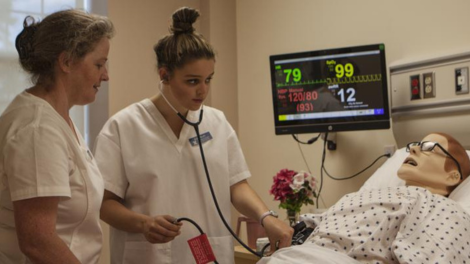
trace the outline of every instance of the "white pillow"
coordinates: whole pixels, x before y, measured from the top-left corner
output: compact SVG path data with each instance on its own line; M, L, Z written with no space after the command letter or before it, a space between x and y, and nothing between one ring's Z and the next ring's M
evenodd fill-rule
M404 186L405 182L397 176L397 172L400 167L409 153L406 152L406 148L401 148L395 152L393 156L388 159L381 167L376 170L364 184L361 188L361 190L367 190L386 187L391 186ZM467 177L448 197L460 203L462 207L470 213L470 177ZM470 152L468 149L467 152L470 158Z

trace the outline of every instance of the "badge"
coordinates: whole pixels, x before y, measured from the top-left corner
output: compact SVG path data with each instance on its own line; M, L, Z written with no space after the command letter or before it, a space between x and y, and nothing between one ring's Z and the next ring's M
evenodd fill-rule
M212 136L209 131L200 135L201 141L203 143L204 143L212 139ZM196 137L190 138L189 141L192 147L193 146L198 146L198 140L197 135Z

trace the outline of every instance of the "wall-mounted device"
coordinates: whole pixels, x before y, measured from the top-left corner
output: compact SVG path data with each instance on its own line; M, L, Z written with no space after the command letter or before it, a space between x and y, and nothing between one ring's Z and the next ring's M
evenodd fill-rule
M469 93L469 86L468 81L469 83L468 75L469 71L468 67L462 67L464 68L459 68L455 69L455 90L456 94L465 94Z
M414 75L410 76L410 88L411 100L414 100L421 99L421 88L420 75Z
M391 118L393 122L393 132L398 148L404 147L408 143L422 137L424 133L431 131L441 132L449 134L456 138L465 148L470 148L470 141L468 127L470 120L470 94L468 90L469 86L470 50L458 53L451 53L431 52L429 56L424 56L419 59L415 56L410 56L410 60L402 59L396 62L392 62L390 66L390 74ZM421 76L421 100L410 100L410 80L414 76Z
M387 79L387 71L384 44L374 44L372 45L358 46L275 55L270 56L270 64L275 130L276 135L324 132L379 129L390 129L390 121Z

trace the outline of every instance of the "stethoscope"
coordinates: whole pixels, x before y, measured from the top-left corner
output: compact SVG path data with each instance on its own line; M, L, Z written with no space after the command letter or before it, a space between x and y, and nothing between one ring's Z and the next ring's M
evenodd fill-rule
M199 110L200 114L199 115L199 120L196 122L192 122L188 120L187 119L187 118L174 108L167 98L166 97L163 92L163 81L164 80L160 81L159 88L161 96L162 96L167 103L172 109L185 123L194 127L197 131L198 133L198 127L201 122L202 122L203 116L203 103L201 106ZM200 140L199 136L198 139L199 140Z
M225 219L220 209L211 181L203 149L202 144L201 138L199 130L199 126L202 121L203 117L203 103L199 110L199 119L197 122L193 122L189 121L186 117L176 110L165 96L163 92L163 79L159 85L160 94L164 99L167 103L184 122L194 128L197 136L200 152L207 180L211 193L212 197L218 213L223 223L227 229L236 240L246 249L253 254L261 258L262 256L256 252L248 246L242 241L238 237L231 228ZM183 220L188 221L195 225L202 234L202 229L192 220L188 218L183 217L176 219L176 222L179 222Z

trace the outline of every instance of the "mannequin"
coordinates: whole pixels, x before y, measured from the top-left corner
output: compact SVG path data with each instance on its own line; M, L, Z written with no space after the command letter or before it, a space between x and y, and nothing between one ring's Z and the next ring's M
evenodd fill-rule
M449 135L441 133L431 133L418 142L408 143L407 148L410 153L398 171L398 176L405 181L406 186L388 186L384 188L365 189L344 196L321 215L306 215L303 220L309 225L314 223L315 229L305 243L276 251L272 256L261 259L257 264L291 264L320 263L327 264L346 263L350 264L371 263L470 263L470 254L463 254L461 249L470 244L470 237L464 235L470 228L468 215L459 203L446 197L470 175L470 162L468 154L459 142Z
M447 197L470 173L470 162L465 150L454 138L446 134L440 133L431 133L424 138L421 142L412 143L408 144L410 154L405 160L403 164L398 171L398 177L404 180L407 186L416 186L424 188L435 194L443 195ZM433 142L437 143L453 157L455 158L455 161L438 146L433 147L432 152L425 149L434 145L432 143L422 148L422 142ZM458 166L460 165L461 173Z

